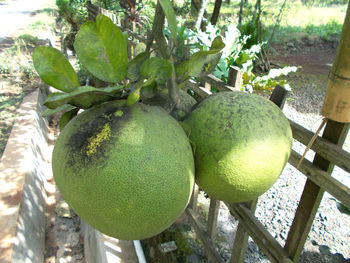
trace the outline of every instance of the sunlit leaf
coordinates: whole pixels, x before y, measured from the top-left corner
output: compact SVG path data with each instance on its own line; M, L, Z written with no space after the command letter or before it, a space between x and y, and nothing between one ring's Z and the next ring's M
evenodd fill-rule
M32 56L33 60L34 67L43 81L49 85L57 89L65 92L69 92L80 85L76 74L73 68L69 62L62 53L58 50L54 48L46 46L40 46L35 48Z
M220 59L221 55L221 53L217 53L209 51L199 51L195 53L190 57L188 68L188 72L189 76L194 77L202 77L207 75L211 73L215 68Z
M117 26L113 24L112 20L101 14L99 14L96 19L96 23L89 21L85 22L81 27L76 37L74 45L77 55L82 64L91 74L104 81L113 83L118 82L124 79L127 73L127 44L121 30Z
M176 44L177 42L177 22L175 13L172 5L170 1L171 0L159 0L159 2L167 19L169 28L175 42Z
M204 51L199 51L193 54L190 58L188 66L188 72L189 76L194 77L201 77L206 76L211 73L212 73L216 66L220 60L221 56L220 52L225 46L221 38L222 37L217 36L212 42L210 50Z
M218 52L222 50L225 46L225 45L221 37L219 36L215 38L212 43L211 46L210 50L212 51L216 51Z
M130 93L126 101L126 106L130 106L136 103L140 98L140 88L139 88L137 89L136 89Z

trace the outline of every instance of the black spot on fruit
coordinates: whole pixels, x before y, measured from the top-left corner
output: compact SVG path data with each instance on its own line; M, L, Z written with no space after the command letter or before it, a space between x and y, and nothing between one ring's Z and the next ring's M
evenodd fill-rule
M76 117L64 128L55 144L52 160L52 166L55 182L63 197L78 215L93 227L110 236L126 240L144 239L157 234L170 226L183 211L189 200L194 180L194 164L192 151L186 134L178 123L159 107L153 107L137 103L129 107L125 107L116 100L85 111ZM150 125L152 119L155 125Z
M288 121L278 107L269 101L260 96L239 92L221 92L210 96L201 102L185 121L191 131L189 135L190 139L196 146L195 156L196 172L196 183L211 196L219 200L231 202L242 202L250 200L259 196L271 187L282 171L288 159L291 149L292 138L291 129Z

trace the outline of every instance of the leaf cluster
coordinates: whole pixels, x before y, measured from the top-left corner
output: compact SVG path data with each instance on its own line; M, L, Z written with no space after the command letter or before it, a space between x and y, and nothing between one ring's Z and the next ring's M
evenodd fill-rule
M87 19L88 18L88 14L86 6L86 0L56 0L56 4L58 8L58 13L60 17L66 21L76 30L78 30L79 26L84 23Z
M261 76L253 73L255 62L258 58L263 44L250 45L248 48L247 43L251 36L242 34L237 27L231 24L221 29L218 27L209 24L204 32L199 32L189 29L183 25L179 27L181 34L178 40L186 41L188 46L198 50L208 50L213 40L218 36L222 36L222 40L225 46L222 50L222 54L213 70L212 74L216 77L226 82L228 79L229 68L232 66L238 66L243 73L242 90L249 92L253 92L254 90L265 91L271 91L278 85L287 87L288 83L284 79L280 80L279 77L296 71L298 67L287 67L276 69L271 69L268 73Z
M58 112L64 111L60 124L61 129L77 114L80 109L87 109L110 100L126 99L126 105L131 105L139 101L142 88L147 94L152 94L161 89L167 88L170 78L174 74L179 88L191 77L199 77L211 73L221 56L220 52L224 46L220 37L215 38L209 50L201 50L191 55L189 59L179 60L176 64L169 58L154 56L153 50L142 52L129 61L127 51L128 35L122 31L106 16L100 14L96 17L96 22L88 21L81 25L75 39L74 46L79 62L87 72L105 84L101 86L80 85L76 72L70 63L60 51L51 47L43 46L37 47L33 53L33 64L40 77L44 82L60 91L56 93L52 93L44 103L48 109L44 112L44 116L49 116ZM176 38L177 34L176 18L170 2L166 0L160 0L161 4L168 22L172 37Z

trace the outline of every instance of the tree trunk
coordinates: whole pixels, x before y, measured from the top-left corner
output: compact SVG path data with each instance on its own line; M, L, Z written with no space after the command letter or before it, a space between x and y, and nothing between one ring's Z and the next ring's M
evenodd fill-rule
M220 12L220 9L222 4L222 0L215 0L215 3L213 12L211 18L211 23L212 25L216 25Z
M198 12L199 12L200 8L201 8L202 2L201 0L192 0L192 3L194 7L195 7Z
M202 0L201 6L199 11L197 19L195 24L195 28L197 29L198 32L200 30L201 24L204 14L208 1L209 0Z
M260 22L261 18L261 0L257 0L256 4L257 12L257 18L256 22L257 30L257 39L258 43L259 43L263 42L261 40L262 35L261 37L261 20Z
M238 23L238 27L240 27L242 22L243 11L244 1L246 0L241 0L240 5L239 16Z

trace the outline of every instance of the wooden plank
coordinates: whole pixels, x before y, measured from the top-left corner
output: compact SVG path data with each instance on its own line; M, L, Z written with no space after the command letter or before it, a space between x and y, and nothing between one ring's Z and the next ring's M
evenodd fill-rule
M288 90L283 87L277 84L273 91L269 99L273 102L279 107L282 109L283 109L286 100L290 92L290 90Z
M191 208L187 207L186 212L190 221L202 243L208 256L209 262L218 263L224 262L221 257L211 239L209 235L201 226L200 220L198 218L196 214Z
M316 166L309 161L304 159L302 163L298 169L312 181L324 190L331 194L340 201L344 203L348 207L350 207L350 188L349 188L331 176L325 171ZM295 168L298 164L301 157L296 151L292 151L289 161Z
M244 226L243 225L239 223L237 227L237 229L231 256L230 263L244 262L244 259L248 242L249 235L246 231ZM254 214L256 207L258 198L248 203L246 203L247 206L251 211Z
M221 91L240 91L240 89L236 88L226 84L225 82L217 78L211 74L209 74L209 75L202 78L203 80L213 86L217 89Z
M199 86L195 81L191 80L189 80L188 83L188 88L192 89L196 94L202 98L204 98L212 94L212 93L204 88Z
M236 231L236 235L234 241L235 242L233 246L230 261L230 263L233 263L244 262L245 254L246 254L246 250L248 243L249 236L246 231L244 226L241 224L239 224ZM241 246L237 246L236 243L241 244L243 245ZM241 247L244 247L244 249L241 249Z
M229 70L228 79L228 85L233 87L238 90L241 90L242 84L242 80L243 74L241 70L238 67L234 66L230 66Z
M340 146L333 143L321 137L318 137L311 147L312 151L313 150L323 157L346 171L350 173L350 153L344 150ZM289 120L292 130L294 138L305 145L307 145L313 136L315 134L298 124L291 120Z
M217 200L213 198L211 198L210 201L208 217L207 228L207 232L208 232L211 239L211 240L215 240L217 224L218 215L220 203L220 200Z
M290 231L289 231L285 247L293 262L298 262L301 253L310 230L317 211L323 196L324 190L309 179L306 182ZM344 143L348 130L349 124L340 123L330 120L329 120L326 126L322 137L340 146ZM315 165L330 175L334 167L334 165L320 155L316 153L313 163Z
M207 82L204 83L204 87L207 91L211 92L211 84Z
M229 209L239 221L242 225L247 233L252 237L255 242L270 260L272 262L279 262L290 263L292 262L289 257L287 253L283 248L272 236L265 228L259 220L255 217L253 213L245 204L241 203L234 204L230 203L225 203Z
M193 189L193 190L190 200L189 205L195 213L196 211L197 213L197 204L198 200L199 188L197 184L194 184Z

